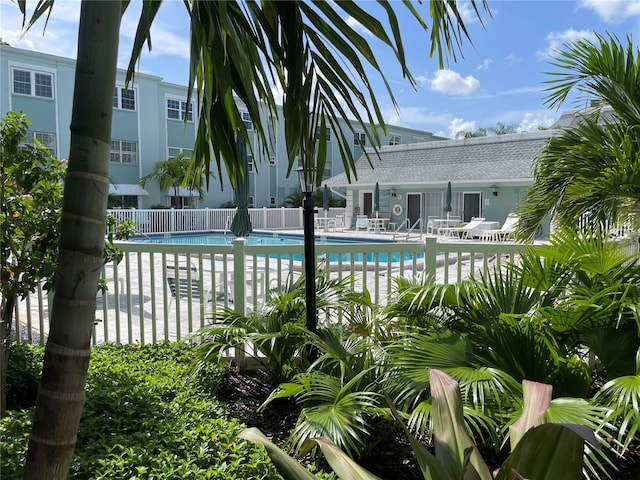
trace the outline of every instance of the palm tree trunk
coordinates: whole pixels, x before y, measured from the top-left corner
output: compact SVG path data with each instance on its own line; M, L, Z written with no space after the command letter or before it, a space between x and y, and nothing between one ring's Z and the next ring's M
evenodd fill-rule
M42 378L38 394L35 413L23 478L55 480L66 478L72 457L85 395L84 390L89 361L91 338L95 314L97 286L104 247L106 210L109 182L108 176L112 110L112 99L115 82L120 23L122 6L120 1L93 1L83 0L81 8L71 130L71 142L69 162L65 183L56 287L49 336L46 346Z

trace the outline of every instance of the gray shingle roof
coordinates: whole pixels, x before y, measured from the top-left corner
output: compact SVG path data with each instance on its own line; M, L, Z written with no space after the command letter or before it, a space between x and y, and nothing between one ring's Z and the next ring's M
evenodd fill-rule
M550 136L558 132L544 131L454 140L439 141L388 147L381 147L379 158L372 154L373 170L363 155L355 164L359 180L349 183L344 172L324 182L331 187L362 186L374 185L376 181L382 185L419 184L441 184L450 180L459 183L485 183L489 181L516 182L531 180L533 160L541 150Z

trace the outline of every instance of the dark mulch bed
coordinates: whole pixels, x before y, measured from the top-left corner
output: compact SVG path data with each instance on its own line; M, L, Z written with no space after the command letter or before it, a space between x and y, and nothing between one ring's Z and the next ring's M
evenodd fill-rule
M258 413L258 408L266 399L274 388L270 383L267 375L261 371L246 371L240 372L230 369L216 394L218 398L228 404L228 413L250 427L257 427L264 433L273 436L275 442L283 442L295 424L300 410L296 404L286 399L279 399L271 403L262 411ZM373 426L371 439L375 439L368 454L359 461L360 464L383 479L406 480L423 479L411 448L402 430L387 422L379 422ZM620 469L611 476L616 480L640 480L640 443L636 443L630 449L624 459L615 459L614 464ZM491 468L495 468L504 459L504 455L482 448L481 452Z

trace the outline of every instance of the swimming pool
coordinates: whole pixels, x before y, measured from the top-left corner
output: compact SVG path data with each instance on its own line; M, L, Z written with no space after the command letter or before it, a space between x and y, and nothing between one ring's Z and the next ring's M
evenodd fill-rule
M232 244L235 239L234 234L219 232L211 232L207 233L178 233L158 234L140 235L132 237L130 240L141 243L183 244L212 245L227 245ZM246 245L304 245L304 237L301 235L257 232L250 235L247 239ZM391 241L365 238L360 239L356 238L342 238L322 236L315 235L315 243L320 245L329 244L385 243L392 243Z
M155 234L131 237L131 241L146 243L189 245L231 245L235 239L234 235L227 233L226 235L222 232L209 232L207 233L181 233ZM411 261L416 254L418 259L423 257L424 253L377 252L354 252L352 253L329 253L328 258L331 263L340 261L347 263L352 261L357 262L376 262L386 263L391 255L391 262L398 262L402 258L406 261ZM254 232L247 239L246 245L304 245L304 239L303 235L264 233L266 232ZM388 240L365 238L343 238L323 236L315 236L315 245L339 245L372 243L394 245L392 241ZM273 258L279 257L285 260L289 260L290 254L272 254ZM298 261L302 260L302 255L293 253L293 260Z

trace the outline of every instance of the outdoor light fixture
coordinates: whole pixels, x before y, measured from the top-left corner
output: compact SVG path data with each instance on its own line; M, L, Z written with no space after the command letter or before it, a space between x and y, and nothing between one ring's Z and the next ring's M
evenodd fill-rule
M493 195L494 196L498 196L498 186L494 184L490 186L490 189Z
M306 310L306 328L311 332L315 333L317 330L317 319L315 289L315 274L316 262L314 238L314 205L312 194L315 188L315 171L308 172L307 176L303 167L298 167L297 171L301 189L304 196L303 205L304 258L305 280ZM311 349L309 352L309 361L315 360L315 350Z

